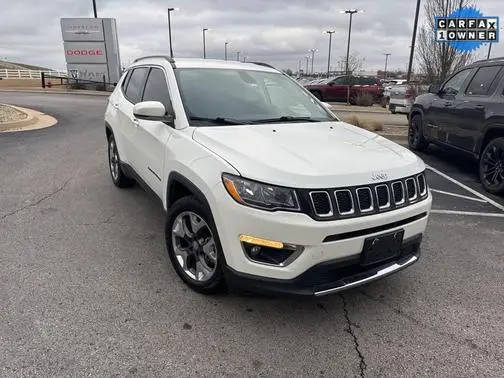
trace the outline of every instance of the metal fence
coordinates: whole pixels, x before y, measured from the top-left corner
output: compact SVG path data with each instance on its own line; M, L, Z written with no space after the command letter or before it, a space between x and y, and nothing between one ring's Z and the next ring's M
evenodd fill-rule
M42 72L41 77L41 87L44 88L61 87L65 87L68 89L80 89L102 91L112 92L114 89L116 84L107 82L104 74L102 77L102 81L85 80L83 79L71 78L67 76L56 76L47 74L44 72Z
M3 69L0 69L0 79L41 79L42 72L46 75L62 77L66 77L68 72L60 71L51 71L29 70Z

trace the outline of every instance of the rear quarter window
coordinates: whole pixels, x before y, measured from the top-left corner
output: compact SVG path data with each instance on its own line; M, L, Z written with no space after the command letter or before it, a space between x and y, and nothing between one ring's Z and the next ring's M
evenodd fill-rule
M502 67L500 66L488 66L479 68L469 84L466 91L466 95L489 95L492 87L493 87L495 91L495 87L492 86L496 78Z

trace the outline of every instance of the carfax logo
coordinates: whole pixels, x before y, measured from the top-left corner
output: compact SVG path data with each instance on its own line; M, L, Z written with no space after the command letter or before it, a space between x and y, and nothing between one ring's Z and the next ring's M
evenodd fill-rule
M478 48L484 43L493 43L499 41L499 18L494 16L485 16L477 9L473 7L463 7L454 11L446 17L435 17L436 35L436 42L447 42L456 49L465 52L472 51Z

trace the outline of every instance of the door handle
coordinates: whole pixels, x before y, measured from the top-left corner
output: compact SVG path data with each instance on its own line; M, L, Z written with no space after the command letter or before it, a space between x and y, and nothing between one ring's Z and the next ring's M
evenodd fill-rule
M452 103L446 102L444 104L445 107L451 107L454 105Z
M474 106L476 107L474 108L479 109L483 109L486 107L483 105L479 104Z
M120 104L116 103L111 104L113 105L113 107L117 108L120 106L118 105Z

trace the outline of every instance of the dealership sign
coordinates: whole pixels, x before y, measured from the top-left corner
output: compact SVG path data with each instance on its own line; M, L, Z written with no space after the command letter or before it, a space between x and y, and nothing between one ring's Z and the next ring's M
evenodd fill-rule
M494 43L499 41L499 17L484 16L478 9L471 7L463 7L454 11L449 15L445 17L443 16L435 17L436 41L448 43L456 49L465 52L472 51L478 48L484 43Z
M119 49L115 19L85 18L61 18L61 27L64 44L64 51L69 77L83 80L102 81L105 75L106 82L117 83L120 77L121 71Z

